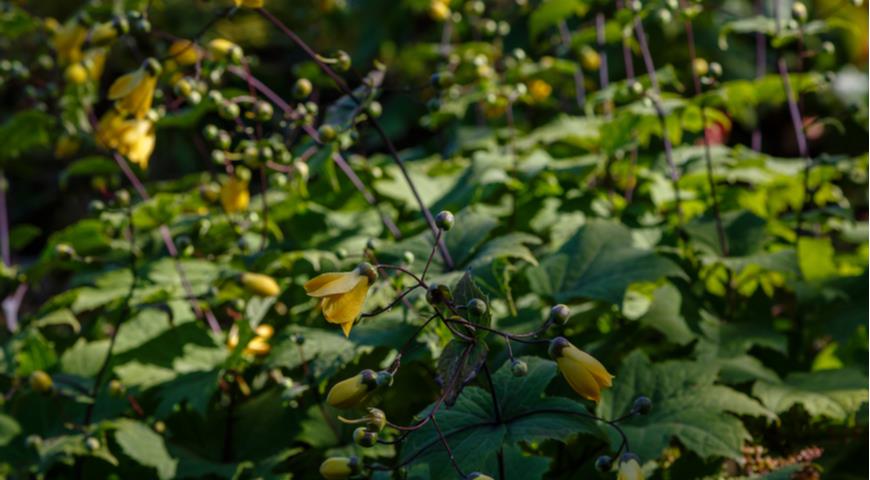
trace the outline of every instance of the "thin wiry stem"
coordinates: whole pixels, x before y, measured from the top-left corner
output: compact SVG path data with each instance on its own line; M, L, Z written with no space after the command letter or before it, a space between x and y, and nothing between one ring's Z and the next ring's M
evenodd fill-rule
M361 104L343 79L336 74L332 69L321 60L319 55L315 52L294 32L265 9L256 9L260 14L289 38L312 59L325 74L330 77L342 93L357 104ZM437 234L438 228L432 215L419 193L404 162L395 147L378 121L371 116L367 116L369 120L381 139L385 144L390 155L398 167L418 205L433 235ZM448 269L453 269L453 260L442 241L438 245L440 253Z
M729 248L722 221L711 155L711 150L707 127L707 116L703 103L699 106L701 113L704 153L706 168L707 178L710 189L711 200L713 211L717 235L721 252L723 256L728 256ZM702 95L702 88L700 78L694 66L697 60L693 26L691 18L687 18L684 23L686 32L690 65L690 69L692 76L695 94L697 96ZM681 0L681 4L685 9L687 5L686 0Z
M581 65L578 65L573 74L574 76L575 93L576 101L581 112L585 109L586 98L585 81L583 70ZM558 26L563 47L570 53L571 51L571 35L566 22L564 20L559 22Z

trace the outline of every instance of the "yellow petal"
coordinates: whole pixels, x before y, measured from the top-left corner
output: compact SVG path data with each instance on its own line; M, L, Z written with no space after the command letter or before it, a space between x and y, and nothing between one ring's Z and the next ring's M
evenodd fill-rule
M116 79L109 88L108 97L111 100L117 100L128 95L141 84L146 74L143 69L138 69L138 70L124 75Z
M600 387L592 375L582 364L571 358L563 354L556 362L565 379L576 393L583 397L596 402L600 400Z
M355 287L348 293L324 297L321 303L323 314L328 322L340 324L352 323L360 315L368 290L368 283L361 278Z
M352 272L342 272L324 273L308 281L304 286L307 294L313 297L323 297L350 292L356 286L363 277L353 270Z
M349 337L349 335L353 326L353 322L342 323L341 326L342 330L345 336L345 337Z
M632 459L631 460L622 462L620 464L617 480L643 480L643 473L639 464L636 460Z
M613 377L597 359L585 352L577 348L572 345L564 349L563 354L573 359L581 364L590 373L601 388L607 388L611 386Z

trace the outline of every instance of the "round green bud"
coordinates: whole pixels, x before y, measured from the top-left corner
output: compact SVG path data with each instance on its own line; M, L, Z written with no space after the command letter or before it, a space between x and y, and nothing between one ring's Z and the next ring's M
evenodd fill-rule
M798 21L802 23L806 21L808 16L807 8L805 4L801 2L795 2L792 6L792 14Z
M444 210L438 213L435 218L435 222L439 229L445 231L449 231L453 226L455 222L455 218L453 214L449 211Z
M60 259L65 260L69 260L76 257L76 253L74 249L71 245L64 243L58 243L54 248L54 252L56 256Z
M334 141L337 137L337 133L336 128L329 124L322 124L318 129L318 135L323 143L328 143Z
M428 303L433 306L438 305L452 298L451 292L446 285L437 283L431 283L427 289L426 298Z
M372 118L379 118L383 112L383 108L380 102L372 101L367 108L367 114Z
M218 110L219 115L223 118L227 120L234 120L238 117L240 113L240 109L238 105L230 101L224 101L219 105Z
M37 370L30 375L29 382L31 389L40 393L49 393L53 388L53 380L47 373L41 370Z
M204 137L209 141L213 141L217 140L219 133L220 135L220 130L217 126L213 124L209 124L204 127L203 132Z
M131 203L131 198L130 193L126 190L119 190L115 192L115 200L119 206L127 206Z
M413 252L409 251L405 251L403 255L405 264L409 264L407 265L413 264L415 260L415 256Z
M93 214L102 212L105 208L105 203L100 200L93 200L89 203L88 208L89 212Z
M651 411L652 407L652 403L651 399L646 396L639 396L634 400L631 411L641 415L646 415Z
M164 422L159 420L153 424L153 428L155 432L159 434L163 434L166 430L166 426Z
M375 283L378 278L378 273L374 266L366 262L362 262L356 267L357 273L367 277L370 285Z
M121 381L117 379L112 379L110 382L108 387L110 396L118 398L123 397L126 391L125 387Z
M336 69L342 72L348 71L351 67L352 61L350 56L347 52L343 50L339 50L336 55Z
M299 78L295 83L293 89L293 93L294 97L300 100L307 98L312 92L313 88L311 81L306 78Z
M523 377L527 375L528 371L528 367L527 363L523 361L518 359L514 359L511 363L511 369L513 376L518 377Z
M378 371L376 377L376 383L378 387L388 387L392 385L393 381L393 376L391 372L385 371Z
M611 456L606 455L602 455L597 457L595 461L595 467L599 472L606 473L612 470L613 464L613 460Z
M377 442L378 437L378 433L370 431L365 427L360 427L354 430L353 435L354 443L362 447L367 448L374 446Z
M551 308L550 314L550 318L553 322L559 325L564 325L569 320L571 313L569 307L563 304L557 304Z
M467 310L471 315L480 316L486 313L487 309L487 304L482 300L478 298L473 298L468 301L466 306Z
M260 101L255 104L254 110L257 120L264 122L271 120L274 113L274 109L270 103L264 101Z
M303 334L295 334L293 337L294 342L298 345L303 345L305 342L305 338Z
M562 350L570 346L571 345L569 341L563 337L554 337L550 342L548 349L548 353L554 360L559 358L562 354Z
M454 78L452 73L448 71L444 71L442 72L438 72L432 75L430 79L432 85L436 88L445 88L449 87L453 84Z
M97 438L93 437L88 437L85 441L85 446L88 451L94 451L99 449L101 445L100 441Z

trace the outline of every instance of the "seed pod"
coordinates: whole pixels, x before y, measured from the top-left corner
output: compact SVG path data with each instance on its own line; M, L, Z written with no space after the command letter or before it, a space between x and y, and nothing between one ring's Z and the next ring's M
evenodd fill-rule
M336 129L331 125L327 124L322 124L318 129L318 135L321 141L328 143L333 141L336 139L337 135Z
M275 280L268 275L246 272L241 275L241 282L245 289L258 296L267 297L277 296L280 292L280 288Z
M467 303L466 307L469 314L477 316L480 316L486 313L487 309L487 304L482 300L478 298L473 298Z
M511 368L512 374L516 377L523 377L527 375L528 371L528 367L527 363L523 361L518 359L514 359L511 364Z
M306 78L299 78L295 83L293 89L293 94L296 99L302 100L306 98L312 93L313 87L311 81Z

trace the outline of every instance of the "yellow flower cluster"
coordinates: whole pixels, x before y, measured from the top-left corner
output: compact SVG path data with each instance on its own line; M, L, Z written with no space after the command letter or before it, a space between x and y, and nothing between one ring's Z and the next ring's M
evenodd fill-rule
M102 147L114 150L142 168L146 169L156 141L154 122L149 116L158 77L161 71L161 66L155 59L149 58L135 71L124 75L115 80L109 89L108 98L115 102L113 108L104 114L97 127L96 140Z
M376 281L378 276L374 267L367 263L362 263L354 270L350 272L342 272L324 273L308 281L304 286L308 295L320 299L320 307L327 322L341 325L345 336L349 336L354 323L361 313L370 286Z

